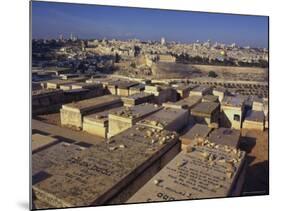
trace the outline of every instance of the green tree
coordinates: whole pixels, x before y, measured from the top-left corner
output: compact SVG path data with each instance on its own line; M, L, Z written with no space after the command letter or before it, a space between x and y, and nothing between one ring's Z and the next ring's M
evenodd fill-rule
M209 71L208 76L209 77L216 78L218 75L213 71Z

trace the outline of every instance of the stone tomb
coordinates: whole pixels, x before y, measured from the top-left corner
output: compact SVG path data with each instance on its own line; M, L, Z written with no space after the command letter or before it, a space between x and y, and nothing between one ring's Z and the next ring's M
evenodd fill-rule
M110 95L106 95L104 96L98 97L90 99L80 101L63 105L61 110L60 108L61 125L75 128L76 129L80 129L82 128L82 124L83 116L90 114L99 112L107 109L121 106L122 104L120 97Z
M210 95L205 95L204 97L203 95L202 102L219 102L219 97L218 96Z
M257 111L263 111L264 109L264 102L262 98L255 97L253 101L252 108L252 110Z
M219 103L211 102L201 102L192 109L191 110L191 114L194 118L195 122L203 124L207 124L210 128L214 124L218 124L219 115L220 111L220 105Z
M117 85L117 95L122 96L129 96L129 92L130 88L135 86L139 84L138 82L128 81L123 81L118 84Z
M71 78L78 78L79 76L79 74L74 74L68 73L70 74L62 74L58 75L60 76L62 80L67 80Z
M171 131L176 131L178 132L187 125L188 119L188 113L186 110L182 109L165 108L141 120L136 124L141 125L143 125L159 129L163 129Z
M185 98L176 102L168 102L161 104L165 107L174 108L183 109L187 109L189 110L195 106L199 103L201 102L202 97L198 96L191 96L186 98Z
M72 89L85 89L96 90L98 89L103 90L102 84L95 83L91 83L81 82L80 83L76 83L72 84Z
M144 92L152 94L154 94L154 103L159 104L161 104L168 101L175 102L177 99L177 92L171 87L167 85L146 85L145 88Z
M61 90L53 89L51 90L43 89L41 90L36 90L32 91L32 114L35 115L40 114L57 111L60 107L64 99L64 92Z
M265 121L264 126L267 130L269 126L269 125L268 121L269 123L269 118L268 113L265 117Z
M33 185L33 190L36 198L41 201L49 204L58 208L67 207L99 205L113 203L124 203L144 184L178 153L180 149L177 134L164 130L160 131L153 131L156 129L140 126L134 126L107 142L102 142L95 144L87 149L81 151L79 155L75 155L56 165L52 165L48 168L44 168L45 173L45 177ZM149 138L143 138L149 129L154 134ZM61 156L57 152L55 156Z
M50 136L43 135L39 134L35 133L37 134L32 134L32 153L34 153L38 151L48 147L59 142L59 140Z
M203 96L209 94L211 94L212 90L211 87L203 85L200 86L195 88L191 90L189 96L195 96L193 95L198 96Z
M154 95L152 94L141 92L139 93L138 93L125 97L123 97L121 98L124 104L124 106L129 106L127 107L133 106L144 103L148 103L153 101Z
M61 84L59 88L64 91L71 90L72 88L72 86L75 82L71 83L69 83L62 85Z
M117 86L120 82L120 80L112 81L111 79L110 81L106 81L103 83L104 85L108 89L109 93L113 95L117 95Z
M209 141L214 143L217 144L225 145L230 146L236 148L238 148L240 143L240 130L238 130L227 128L218 128L211 132L208 139Z
M185 98L189 96L191 90L199 86L197 85L184 85L183 84L176 86L175 89L178 94L180 99Z
M43 150L41 150L33 154L32 155L32 183L34 184L36 183L43 178L43 173L45 176L47 171L49 175L55 174L55 172L51 170L46 170L49 168L55 165L66 165L65 169L67 166L67 162L70 166L71 162L70 163L71 159L75 157L80 156L81 152L87 148L74 144L65 142L60 142L47 148Z
M138 93L142 93L140 92L144 91L145 87L145 84L141 83L135 86L130 87L129 90L129 95L132 95Z
M109 128L108 137L111 137L131 127L137 123L137 122L146 117L162 109L162 107L156 105L150 104L141 104L136 106L130 107L123 107L118 110L119 111L111 112L109 114Z
M130 203L181 200L211 198L222 197L226 197L240 194L243 183L244 173L246 168L245 161L245 153L233 148L225 148L225 146L217 145L213 147L195 145L185 152L183 151L179 154L148 182L132 197L126 203Z
M182 149L185 149L188 145L192 144L195 140L199 138L204 139L209 135L212 130L212 129L210 128L206 125L202 124L195 124L192 128L183 135L180 138L182 146Z
M219 102L223 102L222 101L226 93L226 89L219 87L216 88L212 90L214 91L212 93L213 95L218 97Z
M104 95L104 91L101 89L92 90L88 89L84 89L80 88L82 89L76 89L64 90L63 95L63 99L64 104L71 103L71 102L80 101L86 99L97 97Z
M265 116L263 111L260 111L248 110L246 114L245 119L243 122L243 128L248 129L258 130L263 131L264 129Z
M84 116L83 119L83 131L85 131L89 133L103 138L107 138L108 128L108 114L111 112L117 111L121 108L117 107L119 108L115 108L107 110L93 114Z
M240 129L242 125L242 119L244 118L245 102L243 98L239 96L225 96L222 101L221 104L221 111L220 124L224 127L228 128L229 127L240 130Z
M74 83L76 81L70 80L63 80L56 79L48 81L46 83L46 88L49 89L59 89L61 85L69 85Z

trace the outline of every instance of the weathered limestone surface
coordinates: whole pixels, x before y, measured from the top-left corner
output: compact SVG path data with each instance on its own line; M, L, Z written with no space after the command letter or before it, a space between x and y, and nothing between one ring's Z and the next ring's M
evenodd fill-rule
M219 102L223 102L222 101L225 95L226 91L224 88L215 88L212 93L213 95L218 97L219 101Z
M219 102L219 97L218 96L210 95L205 95L204 97L203 95L202 102Z
M188 121L188 114L187 110L181 109L165 108L145 118L137 123L139 125L143 125L159 129L163 129L171 131L175 131L179 132L182 128L186 126Z
M54 144L58 143L59 140L55 138L49 136L38 134L32 134L32 153L34 153L38 151Z
M172 88L168 86L161 85L146 85L145 88L144 92L147 93L154 94L154 103L159 104L161 104L168 101L175 102L177 99L177 92Z
M123 97L121 98L124 104L124 106L132 106L144 103L149 103L153 102L154 95L152 94L141 92L139 93L138 93L125 97Z
M209 94L213 91L212 90L209 86L205 86L204 85L197 87L191 90L189 96L195 96L193 95L198 96L203 96L207 94Z
M236 149L227 147L222 145L212 145L203 142L190 148L185 152L183 151L179 154L148 182L132 197L126 202L131 203L155 201L160 201L183 200L190 199L211 198L232 196L237 190L237 180L240 175L241 170L244 169L245 153Z
M265 122L264 127L267 128L269 127L268 121L269 123L268 113L265 117Z
M163 108L161 107L156 105L150 104L141 104L131 107L126 107L120 108L120 110L113 112L112 111L109 115L109 128L108 137L111 137L131 127L137 123L135 122L137 122L151 114Z
M130 88L135 86L139 84L138 82L128 81L123 81L118 84L117 85L117 95L122 96L129 96L129 92Z
M134 126L110 140L106 142L101 142L94 145L75 154L72 149L65 151L52 148L54 153L50 153L50 149L43 154L44 151L39 152L42 158L46 156L49 163L37 164L36 169L44 169L45 176L32 185L36 198L41 201L57 207L100 205L112 201L123 203L133 194L132 190L136 191L142 185L154 175L146 174L150 168L152 172L156 172L161 168L170 160L172 156L167 157L171 150L173 155L180 150L179 143L177 135L175 133L163 130L156 130L152 128L141 126ZM149 129L152 135L151 137L144 138L144 134L146 134ZM38 162L39 157L32 162Z
M141 83L135 86L130 87L129 90L129 95L131 95L142 92L142 90L143 92L145 88L145 84Z
M63 97L63 102L64 104L72 102L79 101L86 99L88 99L96 97L102 96L105 94L105 90L103 89L87 89L82 88L78 89L74 89L64 90Z
M51 112L59 109L64 99L64 95L62 90L51 90L41 89L43 90L38 90L32 91L32 114L34 115L41 114L47 112Z
M178 94L180 98L185 98L189 96L191 90L199 86L197 85L180 85L176 87L175 88L175 89Z
M263 111L264 109L264 102L262 98L256 98L253 100L252 109L252 110L257 111Z
M114 112L119 110L120 108L118 107L116 108L115 108L107 110L93 114L87 115L83 117L83 131L85 131L89 133L103 138L107 138L108 128L108 116L110 112Z
M191 110L191 114L194 118L196 122L209 125L213 123L218 123L219 116L220 110L220 105L219 103L211 102L201 102L192 109Z
M80 83L76 83L72 84L71 88L74 89L91 89L89 90L101 89L101 90L103 89L102 84L95 83L91 83L81 82Z
M163 106L166 107L174 108L187 109L189 110L195 106L199 103L201 102L202 97L200 96L190 96L188 97L183 99L176 102L169 102L163 103Z
M71 80L63 80L55 79L53 80L47 81L46 85L47 89L59 89L61 85L64 85L71 84L75 81Z
M239 147L240 139L240 130L238 130L227 128L218 128L211 132L208 139L209 141L214 143L216 144L227 145L232 147L237 148Z
M85 148L78 145L65 142L60 142L36 153L32 155L32 168L33 184L38 182L42 177L40 176L41 172L55 165L63 165L67 163L68 163L69 159L76 156L80 154L82 150L85 150ZM50 170L47 174L55 174L55 172Z
M180 138L182 145L182 149L186 148L189 145L193 143L196 139L200 138L205 139L209 134L213 130L206 125L202 124L195 124L192 128L180 137Z
M229 127L240 130L242 126L242 119L244 118L243 113L244 115L244 99L240 98L242 97L237 97L225 96L222 101L221 104L221 110L222 112L220 120L220 125L223 127Z
M109 95L105 95L105 96L98 97L67 104L62 106L62 109L60 110L61 120L61 124L65 126L76 127L74 128L81 129L82 127L82 120L83 116L89 114L99 112L104 110L122 105L122 102L120 98L116 96Z
M264 112L262 111L249 110L246 114L245 119L243 122L243 128L257 130L263 131L265 127L265 119Z

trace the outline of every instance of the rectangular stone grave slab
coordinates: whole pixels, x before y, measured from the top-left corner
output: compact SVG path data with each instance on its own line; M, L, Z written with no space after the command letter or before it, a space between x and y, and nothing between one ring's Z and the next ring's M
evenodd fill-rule
M158 111L163 108L161 107L156 105L150 104L141 104L131 107L126 107L120 108L120 110L113 112L112 111L109 115L109 128L108 137L111 137L133 126L134 125L140 120L157 111Z
M204 146L195 145L185 152L183 151L179 154L148 182L133 196L126 202L129 203L180 200L194 199L211 198L232 196L234 194L233 190L237 191L236 186L239 181L240 172L244 169L245 153L236 149L221 145L216 145L212 147L206 145Z
M213 130L206 125L200 124L195 124L192 128L183 135L180 138L182 145L182 149L186 148L188 145L192 144L195 140L195 139L199 138L203 138L204 140L209 134Z
M240 130L237 130L229 128L220 128L213 130L210 134L208 140L216 144L227 145L232 147L237 148L239 147L240 139Z
M72 89L88 89L92 90L97 89L103 89L102 84L94 83L89 83L83 82L85 83L79 82L81 83L76 83L72 84Z
M85 131L91 134L102 137L103 138L107 138L108 128L108 116L110 112L114 112L119 110L120 108L121 107L116 107L118 108L115 108L107 110L93 114L84 116L83 119L83 131Z
M194 118L197 123L205 124L210 125L213 123L218 123L219 116L220 110L220 104L215 102L202 102L198 104L193 108L191 110L191 114Z
M250 110L246 112L245 120L243 122L243 128L255 130L258 130L263 131L264 129L265 116L263 111Z
M203 96L207 94L210 94L212 91L211 87L202 85L202 86L197 87L191 90L189 96L195 96L193 95L198 96Z
M36 174L49 168L56 165L60 165L68 163L73 158L81 154L81 152L87 148L78 145L65 142L60 142L36 153L32 155L32 174L35 179L36 175ZM52 175L55 172L49 171L48 174Z
M153 101L154 95L152 94L141 92L139 93L138 93L125 97L123 97L121 98L124 104L124 106L132 106L144 103L149 103Z
M64 126L68 126L80 129L82 128L82 119L84 115L90 114L102 111L106 109L117 107L118 107L123 104L120 98L120 97L110 95L106 95L104 96L98 97L80 101L63 105L61 111L60 109L61 120L61 124Z
M64 207L99 205L114 201L114 203L124 203L130 197L146 182L152 177L151 172L155 173L161 169L166 163L170 161L175 154L179 152L179 144L178 137L175 133L163 130L156 130L152 128L141 126L134 126L106 142L100 142L83 151L79 155L74 155L57 165L49 165L49 168L43 168L47 176L42 180L33 185L35 196L38 200L59 208ZM144 137L148 130L153 135L148 138ZM59 160L57 156L63 156L56 152L55 160Z
M64 85L71 84L75 81L71 80L63 80L55 79L53 80L47 81L47 84L46 85L48 89L56 89L60 88L60 85Z
M182 109L165 108L145 118L137 123L139 125L143 125L159 129L162 129L179 132L182 128L186 126L188 121L188 113L186 110Z
M188 110L192 108L196 105L201 102L202 97L198 96L192 96L185 98L176 102L168 102L161 104L165 107L170 108L187 109Z
M59 142L59 140L50 136L43 135L39 134L32 134L32 153L34 153L47 147L57 143Z

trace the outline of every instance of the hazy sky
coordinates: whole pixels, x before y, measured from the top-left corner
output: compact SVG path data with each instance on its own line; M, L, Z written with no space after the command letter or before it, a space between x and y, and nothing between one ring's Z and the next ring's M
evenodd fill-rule
M61 34L68 38L71 32L81 38L101 38L130 39L135 38L143 40L160 40L161 37L165 37L167 41L192 42L197 40L204 41L208 40L222 42L229 44L234 42L242 46L249 45L253 47L268 47L268 18L263 16L249 16L207 13L146 9L102 6L92 5L72 4L60 3L36 2L32 2L32 34L33 38L57 38Z

